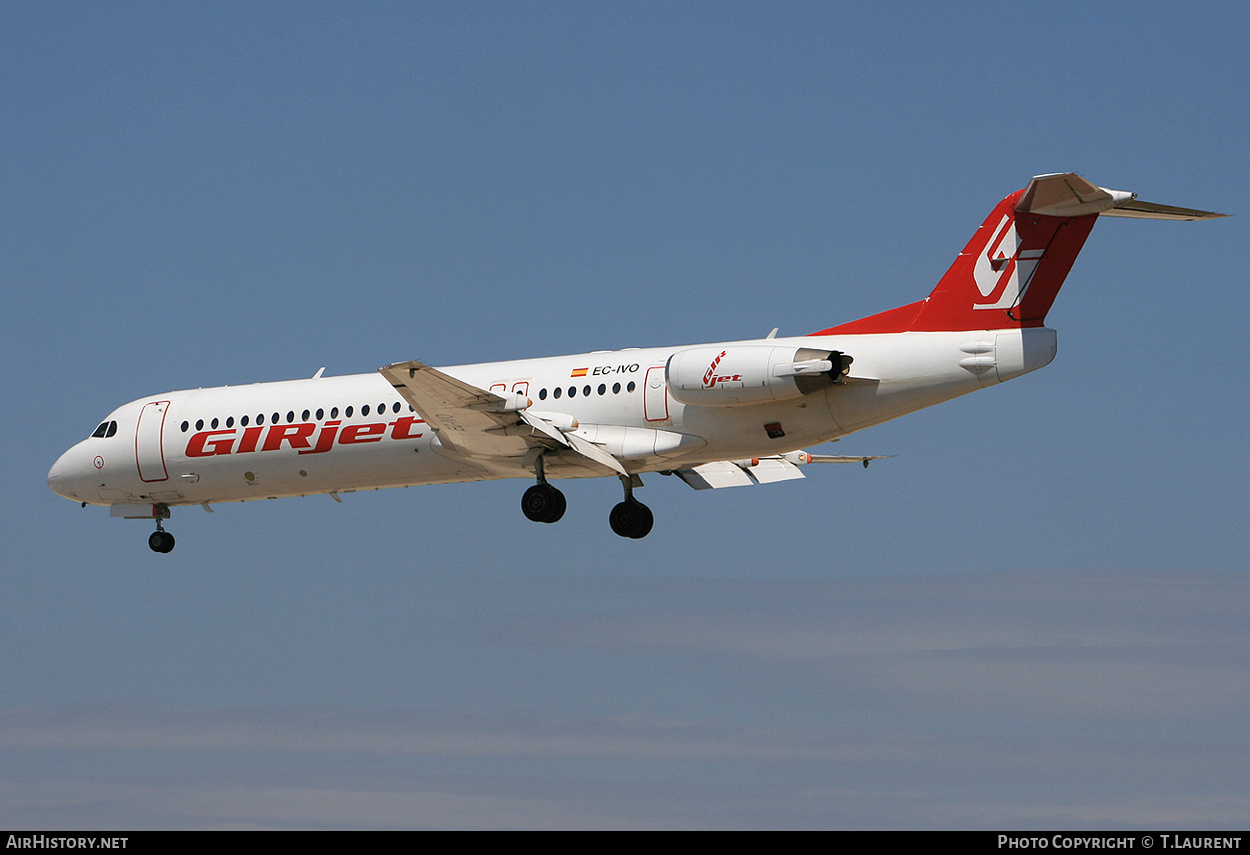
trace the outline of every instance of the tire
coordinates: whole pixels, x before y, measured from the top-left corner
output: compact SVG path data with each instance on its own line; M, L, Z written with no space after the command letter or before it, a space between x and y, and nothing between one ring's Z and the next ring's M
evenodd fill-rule
M648 507L634 499L628 499L616 505L609 514L609 522L613 532L620 536L635 539L639 539L646 536L651 530L654 520L653 514Z
M554 523L562 517L568 505L563 494L557 489L546 484L535 484L526 490L521 499L521 508L527 519L535 522Z
M654 522L654 515L649 507L641 503L637 503L642 513L642 517L634 531L630 536L632 539L641 539L647 536L651 532Z
M550 488L554 496L555 501L551 513L542 521L548 523L554 523L560 520L563 516L567 507L567 502L566 498L562 492L555 488Z

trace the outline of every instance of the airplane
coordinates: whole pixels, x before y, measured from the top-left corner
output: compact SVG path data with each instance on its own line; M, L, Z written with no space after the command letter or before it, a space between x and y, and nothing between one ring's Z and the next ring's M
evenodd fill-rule
M653 513L632 495L648 472L675 475L698 491L802 478L808 463L867 463L880 457L812 454L804 449L1045 367L1056 355L1056 332L1044 326L1045 317L1098 216L1200 221L1225 215L1143 202L1133 193L1098 187L1075 173L1042 174L998 203L926 299L806 335L683 346L631 349L437 368L415 360L384 366L377 373L296 380L162 393L127 403L110 413L89 437L62 453L47 475L52 491L83 504L110 506L112 516L156 521L148 546L158 554L172 551L175 537L162 526L174 507L322 494L334 497L360 490L509 478L533 479L520 500L525 517L552 524L564 515L567 500L551 480L616 476L625 494L608 515L614 533L637 540L652 531Z

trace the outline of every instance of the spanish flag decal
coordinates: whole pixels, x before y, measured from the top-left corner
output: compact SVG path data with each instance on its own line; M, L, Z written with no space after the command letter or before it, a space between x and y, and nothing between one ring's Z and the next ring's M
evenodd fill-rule
M578 368L571 371L570 377L582 377L586 376L588 372L588 368Z

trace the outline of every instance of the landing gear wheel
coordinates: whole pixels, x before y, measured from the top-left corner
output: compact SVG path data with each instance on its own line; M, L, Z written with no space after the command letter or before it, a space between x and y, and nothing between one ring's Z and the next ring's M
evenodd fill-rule
M555 500L555 504L551 512L543 522L554 523L560 520L563 516L566 510L567 504L566 498L562 492L552 486L550 489L553 494Z
M609 520L611 528L617 535L634 539L642 539L652 530L654 519L651 509L631 497L617 504L610 513Z
M525 491L521 500L521 508L527 519L536 522L553 523L561 519L565 512L567 504L565 497L562 492L546 483L533 485Z
M171 533L159 530L152 533L149 538L149 546L153 551L164 554L172 551L176 541Z

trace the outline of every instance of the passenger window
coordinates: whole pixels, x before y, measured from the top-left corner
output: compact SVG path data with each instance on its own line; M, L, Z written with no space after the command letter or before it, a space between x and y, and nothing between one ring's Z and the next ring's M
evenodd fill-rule
M196 423L196 430L199 431L203 430L204 424L203 419L198 419Z
M361 416L368 416L370 412L370 405L363 405L361 409Z

